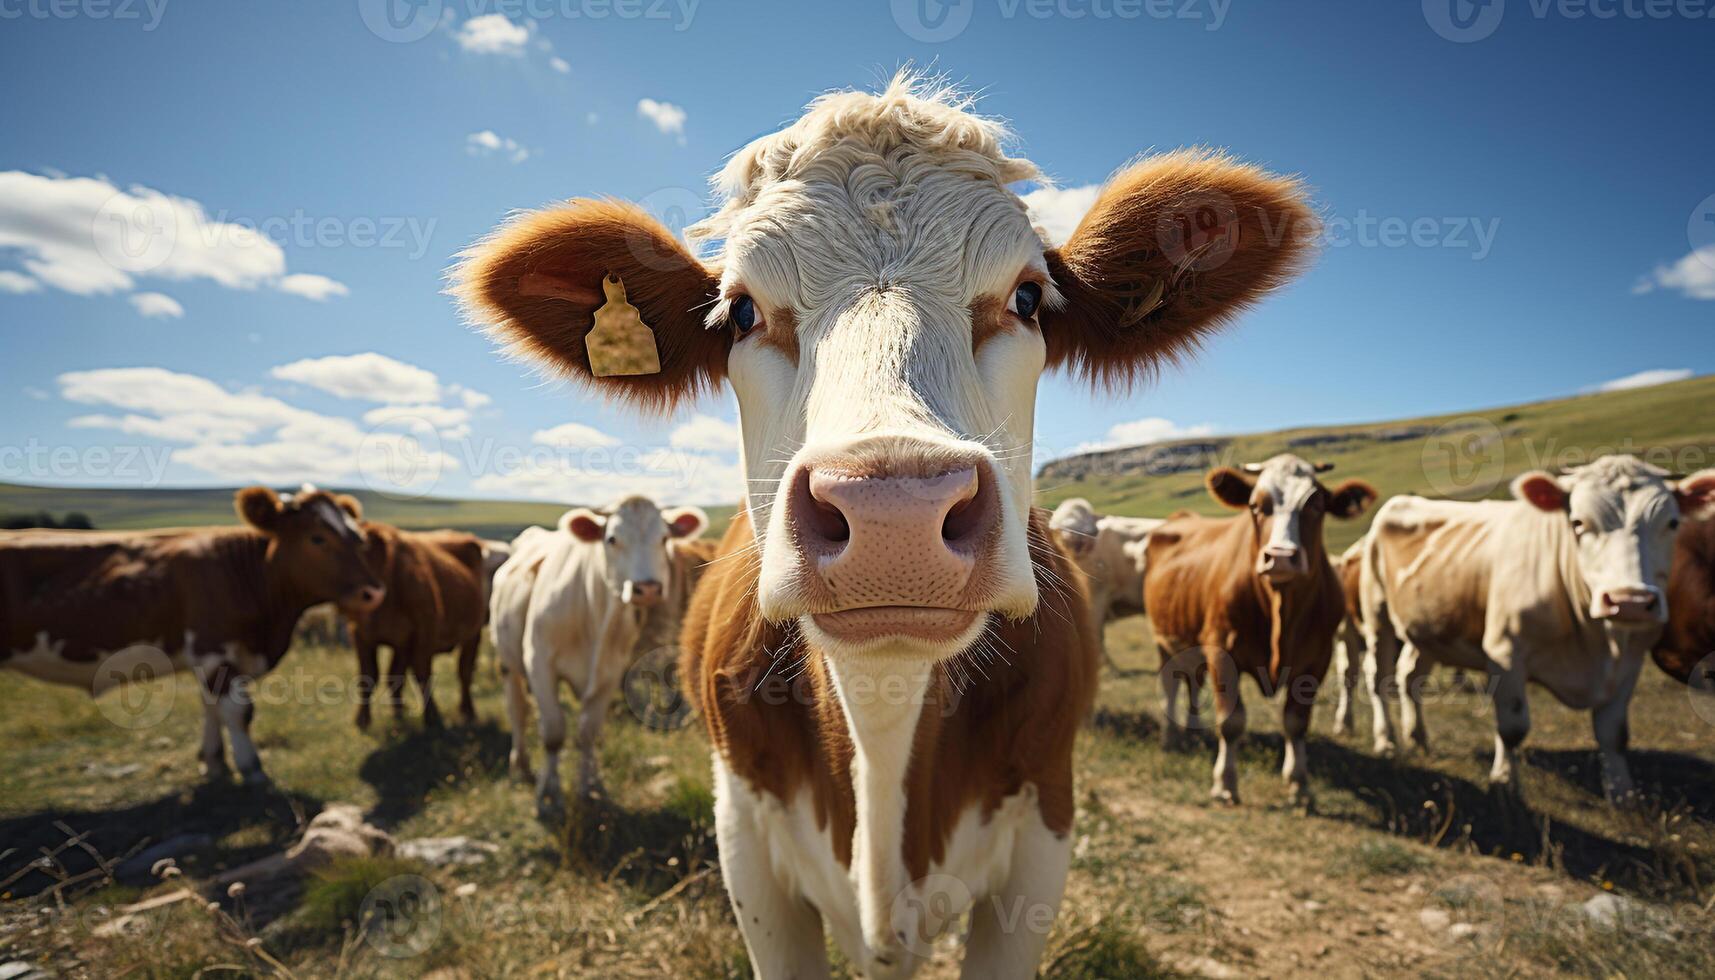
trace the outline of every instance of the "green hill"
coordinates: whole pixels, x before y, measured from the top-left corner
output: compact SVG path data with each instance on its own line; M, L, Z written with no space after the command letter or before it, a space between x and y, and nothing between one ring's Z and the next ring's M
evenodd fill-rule
M1210 466L1262 461L1282 451L1337 465L1325 480L1363 479L1374 485L1384 498L1401 493L1468 499L1505 496L1512 477L1525 471L1575 465L1608 453L1632 453L1679 473L1715 465L1715 379L1714 375L1651 387L1415 419L1342 426L1295 428L1266 433L1202 438L1067 457L1044 465L1037 476L1038 503L1050 507L1071 496L1087 496L1098 511L1144 516L1163 516L1182 508L1215 515L1225 510L1204 491L1203 476ZM1353 522L1328 521L1329 546L1339 550L1362 535L1368 518Z
M1203 489L1203 475L1210 466L1258 461L1285 451L1337 465L1327 480L1365 479L1386 496L1409 493L1468 498L1505 495L1510 477L1527 470L1577 464L1604 453L1629 452L1681 472L1715 465L1715 375L1665 385L1438 416L1355 425L1295 428L1266 433L1209 437L1085 454L1045 463L1037 477L1038 503L1051 507L1070 496L1086 496L1100 511L1158 517L1180 509L1221 513ZM0 517L46 511L60 519L70 512L86 513L97 527L115 529L232 523L232 489L127 489L53 488L0 484ZM436 498L404 499L354 490L370 517L409 528L453 527L506 539L528 524L551 525L566 508L559 504ZM1368 520L1350 523L1329 522L1329 544L1338 550L1357 538ZM731 519L731 506L708 509L716 533Z

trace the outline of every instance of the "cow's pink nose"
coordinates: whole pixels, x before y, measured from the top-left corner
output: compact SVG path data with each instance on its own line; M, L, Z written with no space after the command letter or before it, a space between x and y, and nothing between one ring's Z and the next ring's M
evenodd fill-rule
M381 587L369 586L362 586L357 589L354 604L361 611L373 610L380 605L385 595L385 589Z
M624 600L632 604L642 606L651 606L659 603L663 595L663 586L659 581L651 580L633 580L626 583L628 587Z
M1308 564L1303 550L1295 545L1269 544L1263 549L1260 565L1262 573L1271 577L1283 578L1295 576L1307 570Z
M963 606L964 592L979 558L999 520L999 501L993 470L982 461L929 476L851 473L833 467L801 471L788 514L807 565L821 577L840 608L889 605L947 607Z
M1604 591L1601 596L1603 611L1613 618L1618 620L1653 621L1658 617L1656 609L1660 596L1653 591L1646 589L1615 589Z

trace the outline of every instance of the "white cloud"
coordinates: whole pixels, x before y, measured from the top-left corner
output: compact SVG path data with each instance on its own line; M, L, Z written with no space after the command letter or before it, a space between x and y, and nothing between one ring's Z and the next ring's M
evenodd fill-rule
M17 250L28 276L13 270L0 270L0 292L29 292L46 285L81 296L131 291L142 278L176 281L208 280L225 287L248 290L270 285L302 296L345 288L320 276L287 275L283 249L251 226L211 218L200 203L137 185L123 191L105 179L0 171L0 251Z
M1715 300L1715 245L1709 245L1687 254L1669 266L1659 266L1648 275L1642 278L1632 289L1633 293L1647 293L1657 288L1677 290L1690 298L1704 300Z
M124 415L84 414L67 422L75 428L103 428L186 445L173 451L171 460L226 480L274 482L362 480L363 484L380 489L424 487L459 464L430 441L408 432L366 432L350 419L320 415L255 392L232 392L205 377L146 367L69 372L58 377L62 397L74 403L115 407L127 411Z
M322 275L301 273L284 276L276 285L279 291L304 297L316 301L324 301L330 297L349 295L349 289L343 284Z
M441 397L441 387L436 375L422 368L401 362L374 352L351 355L337 355L300 360L271 369L274 377L307 385L340 397L395 404L424 404L438 402Z
M1607 392L1642 388L1679 381L1691 377L1694 372L1690 369L1651 369L1610 380L1586 389L1585 392Z
M1215 434L1216 427L1208 423L1183 426L1163 417L1146 417L1113 425L1101 440L1080 443L1063 452L1056 452L1047 447L1039 447L1043 460L1088 453Z
M0 292L19 294L41 291L41 283L30 277L11 270L0 270Z
M570 64L562 58L556 56L551 58L549 62L551 68L555 71L559 73L565 74L570 72L571 68Z
M467 409L429 404L388 405L369 410L362 417L363 422L372 427L395 426L421 431L450 431L457 432L469 428L465 424L470 419Z
M467 135L466 143L467 152L476 156L486 156L498 153L505 155L512 163L520 163L529 157L529 150L510 138L500 137L490 129Z
M674 448L694 451L718 453L735 453L739 446L739 431L736 425L710 416L698 414L692 417L688 422L675 428L670 435L669 442Z
M610 447L620 445L620 440L606 433L588 426L573 422L569 422L532 433L532 441L541 445L565 448L589 448Z
M1023 196L1031 221L1042 230L1051 244L1058 245L1066 241L1098 197L1101 189L1100 185L1087 185L1071 188L1040 188L1029 192Z
M684 125L687 119L687 114L683 108L668 102L659 102L650 98L642 98L637 105L637 110L640 115L650 120L662 133L677 136L680 143L684 143Z
M155 292L143 292L133 294L126 298L140 315L149 318L181 318L184 313L183 307L173 298L164 294Z
M464 51L475 54L489 54L520 57L524 54L530 37L530 29L524 25L515 24L503 14L495 13L473 17L463 23L454 35L455 40Z
M455 383L447 387L447 391L450 396L457 397L463 404L466 409L475 410L486 406L492 402L492 398L488 394Z
M629 494L643 494L663 504L718 504L738 501L745 481L736 462L696 453L659 449L632 458L599 450L586 451L581 458L531 458L506 473L485 473L471 482L476 491L507 496L601 505Z

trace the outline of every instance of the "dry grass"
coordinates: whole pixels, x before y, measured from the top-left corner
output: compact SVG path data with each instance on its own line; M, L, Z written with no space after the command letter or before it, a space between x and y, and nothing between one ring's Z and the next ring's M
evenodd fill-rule
M579 809L556 827L537 822L528 788L509 780L498 690L490 670L478 674L479 725L423 733L413 700L403 721L362 736L351 725L349 653L318 647L295 651L283 664L276 702L260 706L255 727L277 790L201 785L194 758L202 717L193 684L177 680L169 717L145 731L122 730L78 693L0 673L0 737L8 760L0 776L0 881L73 834L110 860L177 833L205 832L211 844L179 861L191 879L252 859L293 840L304 820L330 801L357 802L398 838L465 834L501 845L498 858L477 867L429 870L378 862L335 866L295 895L251 896L214 914L193 901L154 915L139 933L100 940L93 935L115 907L158 892L102 884L100 873L60 887L95 863L81 845L59 852L50 871L24 873L0 907L0 960L28 959L71 976L193 976L220 966L257 976L281 972L260 955L274 956L297 977L745 976L748 964L718 882L705 744L696 728L656 733L616 713L603 757L611 801ZM1458 695L1429 706L1433 755L1395 762L1373 758L1361 741L1311 740L1316 816L1294 813L1279 782L1278 713L1250 692L1251 733L1240 756L1243 807L1222 809L1206 802L1213 748L1162 749L1152 673L1107 678L1098 717L1079 744L1080 812L1074 869L1044 971L1062 977L1270 974L1715 975L1714 919L1704 910L1715 875L1715 742L1688 695L1649 668L1632 711L1632 766L1651 803L1638 813L1615 813L1602 803L1587 717L1566 711L1536 690L1522 802L1490 793L1485 784L1491 735L1485 704ZM1589 897L1609 889L1642 902L1650 917L1598 930L1578 910ZM1110 629L1115 657L1129 668L1153 667L1155 655L1140 621ZM432 935L421 930L421 897L386 892L402 873L420 875L436 897ZM957 968L951 947L926 973L950 977ZM441 703L453 703L450 670L436 676ZM1322 708L1315 729L1326 734L1332 711ZM1435 924L1464 923L1457 938Z

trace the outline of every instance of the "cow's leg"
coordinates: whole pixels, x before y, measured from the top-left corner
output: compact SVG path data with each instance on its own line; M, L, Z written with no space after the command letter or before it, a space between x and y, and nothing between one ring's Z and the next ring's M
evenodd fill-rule
M1387 757L1397 753L1397 743L1392 717L1391 702L1397 694L1395 684L1395 668L1398 658L1400 642L1391 624L1373 623L1365 629L1363 652L1361 658L1363 671L1372 707L1372 730L1375 755Z
M550 636L536 620L527 631L524 655L530 689L536 703L539 730L543 745L544 760L537 782L538 809L556 809L563 805L563 794L558 771L559 754L563 748L566 732L565 716L558 697L560 680L554 659Z
M254 707L248 678L238 677L232 680L218 701L218 710L232 745L233 762L246 785L265 785L269 781L262 768L259 755L249 733L254 714Z
M1287 783L1289 802L1308 811L1313 808L1313 799L1308 777L1306 734L1309 730L1316 693L1314 688L1301 694L1288 684L1282 706L1282 727L1285 743L1282 777Z
M222 728L223 723L219 708L219 698L217 694L205 692L203 697L204 723L202 740L199 757L202 772L205 778L211 781L224 781L230 773L225 756L225 741Z
M459 709L461 721L465 724L474 724L477 718L471 691L480 649L481 635L480 629L476 634L466 640L459 649L458 662L458 674L460 686L460 704Z
M1034 978L1052 924L1056 919L1071 858L1071 835L1056 835L1039 818L1020 829L1013 848L1011 869L1006 884L989 896L979 899L973 908L961 976L965 978Z
M1490 682L1496 725L1495 755L1490 776L1491 785L1517 790L1519 778L1515 763L1517 750L1528 735L1530 724L1525 678L1522 669L1509 669L1492 663Z
M576 737L579 760L577 783L579 795L587 797L602 790L599 767L599 754L602 732L610 706L620 687L626 665L624 655L598 654L591 673L590 682L580 700Z
M358 664L357 695L359 704L355 719L356 726L361 730L367 730L372 722L371 707L371 698L378 682L378 656L377 647L374 642L360 636L355 638L354 645L356 649Z
M529 705L529 692L523 672L504 663L501 667L506 711L511 732L512 742L509 764L513 774L528 780L533 779L525 737L525 728L528 723Z
M1226 651L1222 650L1211 656L1210 673L1214 689L1217 728L1219 737L1211 795L1217 802L1238 805L1236 750L1238 741L1245 730L1246 716L1239 685L1240 679L1235 660Z
M432 652L416 644L404 650L399 651L397 655L405 659L423 702L423 725L427 728L441 728L443 724L432 690Z
M1336 693L1337 697L1333 728L1335 736L1344 736L1353 734L1355 727L1352 716L1354 695L1362 669L1362 646L1361 635L1348 619L1341 626L1333 650L1333 669L1338 682Z
M1396 676L1405 696L1400 702L1400 722L1406 738L1419 751L1427 753L1429 746L1423 708L1423 696L1433 665L1413 643L1406 643L1401 646L1396 672Z
M1204 731L1205 724L1201 716L1201 697L1202 689L1200 664L1191 664L1183 677L1186 693L1186 706L1184 731L1194 734Z
M406 654L398 645L390 645L388 665L386 675L386 701L391 707L395 720L402 720L404 711L403 691Z
M1639 801L1625 757L1629 739L1629 705L1642 664L1642 656L1621 660L1619 683L1611 700L1593 710L1592 720L1602 772L1604 793L1609 803L1616 806L1631 806Z
M1183 734L1179 726L1177 711L1178 694L1181 685L1180 670L1176 667L1180 658L1163 656L1158 675L1162 691L1163 737L1164 744L1171 748L1181 743Z
M717 756L714 762L714 782L716 833L722 877L749 954L750 965L758 979L828 977L829 968L820 912L800 896L788 892L774 874L774 859L762 829L766 825L757 809L762 806L754 790L730 772Z

